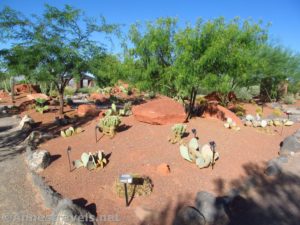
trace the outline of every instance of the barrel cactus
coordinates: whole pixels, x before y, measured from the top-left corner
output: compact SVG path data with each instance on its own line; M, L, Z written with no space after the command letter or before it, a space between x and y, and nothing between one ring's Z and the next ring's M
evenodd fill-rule
M188 126L181 124L176 124L171 128L172 132L172 135L170 139L168 140L173 144L174 144L181 141L182 137L186 130L186 127Z
M98 125L101 132L102 132L106 135L109 135L110 137L114 137L116 130L121 123L121 121L119 117L117 116L105 116L105 117L101 119Z

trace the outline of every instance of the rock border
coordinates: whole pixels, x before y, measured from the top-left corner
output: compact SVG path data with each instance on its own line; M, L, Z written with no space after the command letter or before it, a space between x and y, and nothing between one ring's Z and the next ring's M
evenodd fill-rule
M59 193L46 183L43 177L36 172L31 170L26 158L32 158L35 151L37 151L36 147L39 141L44 136L40 133L38 136L37 133L32 132L25 141L26 145L27 143L25 158L27 171L33 186L37 191L42 200L44 206L51 210L51 225L66 225L64 224L72 225L97 225L96 216L93 215L84 208L75 204L72 200L65 198ZM38 141L35 137L39 136Z

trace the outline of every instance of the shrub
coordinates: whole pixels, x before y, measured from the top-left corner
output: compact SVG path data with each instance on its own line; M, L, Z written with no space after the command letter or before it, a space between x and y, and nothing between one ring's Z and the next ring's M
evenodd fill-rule
M95 87L84 87L77 90L78 93L88 94L92 93L99 92L99 88Z
M275 108L272 113L274 116L279 117L281 116L283 112L278 108Z
M67 96L73 96L75 94L76 90L73 88L69 86L67 86L64 91L64 94Z
M295 98L293 94L289 94L285 96L284 95L283 102L286 104L294 104L296 102Z
M236 90L235 93L237 97L239 100L249 102L252 98L253 97L251 93L247 88L243 87L241 88Z

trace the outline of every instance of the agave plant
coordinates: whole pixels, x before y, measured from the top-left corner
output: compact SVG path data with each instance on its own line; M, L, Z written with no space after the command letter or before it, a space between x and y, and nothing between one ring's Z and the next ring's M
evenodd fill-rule
M93 154L91 153L82 153L81 158L82 159L73 161L73 165L77 168L84 167L88 169L88 170L92 170L98 168L104 168L107 164L108 162L107 155L105 155L103 151L98 151Z
M188 126L181 124L176 124L171 128L172 132L172 137L168 140L173 144L174 144L181 141L182 137L186 130L186 127Z
M65 138L68 137L73 136L75 134L81 133L83 131L82 128L78 127L79 128L74 129L74 127L69 127L69 128L63 131L62 129L61 134L61 136Z

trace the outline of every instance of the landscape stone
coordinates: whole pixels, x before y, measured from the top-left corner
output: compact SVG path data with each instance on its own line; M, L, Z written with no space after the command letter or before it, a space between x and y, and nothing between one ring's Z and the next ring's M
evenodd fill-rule
M33 152L31 153L33 154L28 154L27 157L27 162L30 169L30 170L38 172L44 169L50 164L51 160L51 156L49 152L45 150L38 150Z
M54 221L53 225L92 225L96 224L95 219L92 215L82 208L74 204L71 200L66 199L62 199L58 204L58 205L54 211L53 214Z
M94 101L98 101L102 103L107 102L109 100L110 96L108 95L103 94L99 93L92 93L89 98Z
M132 111L134 116L138 121L147 123L151 124L162 125L167 124L182 123L185 121L186 115L184 109L184 107L179 103L170 98L166 97L159 97L155 99L143 104L139 105L133 107Z
M96 115L98 111L97 110L95 105L85 104L81 104L83 105L79 105L77 111L78 116L82 116L81 117L89 115Z
M300 152L300 128L299 130L290 136L286 137L283 141L281 146L279 154L282 155L290 154L293 153Z
M205 225L206 223L204 216L195 208L193 207L188 206L186 207L185 207L180 210L179 211L175 217L173 225Z
M49 96L46 95L41 93L35 93L31 94L28 94L27 97L29 100L44 99L48 101L50 99Z
M229 219L225 211L224 204L225 204L224 200L216 198L213 194L206 192L202 191L197 193L195 202L195 206L204 217L206 222L209 224L217 224L219 225L228 223Z
M164 176L169 174L170 172L170 168L168 164L164 163L160 164L157 168L157 171L159 174Z

